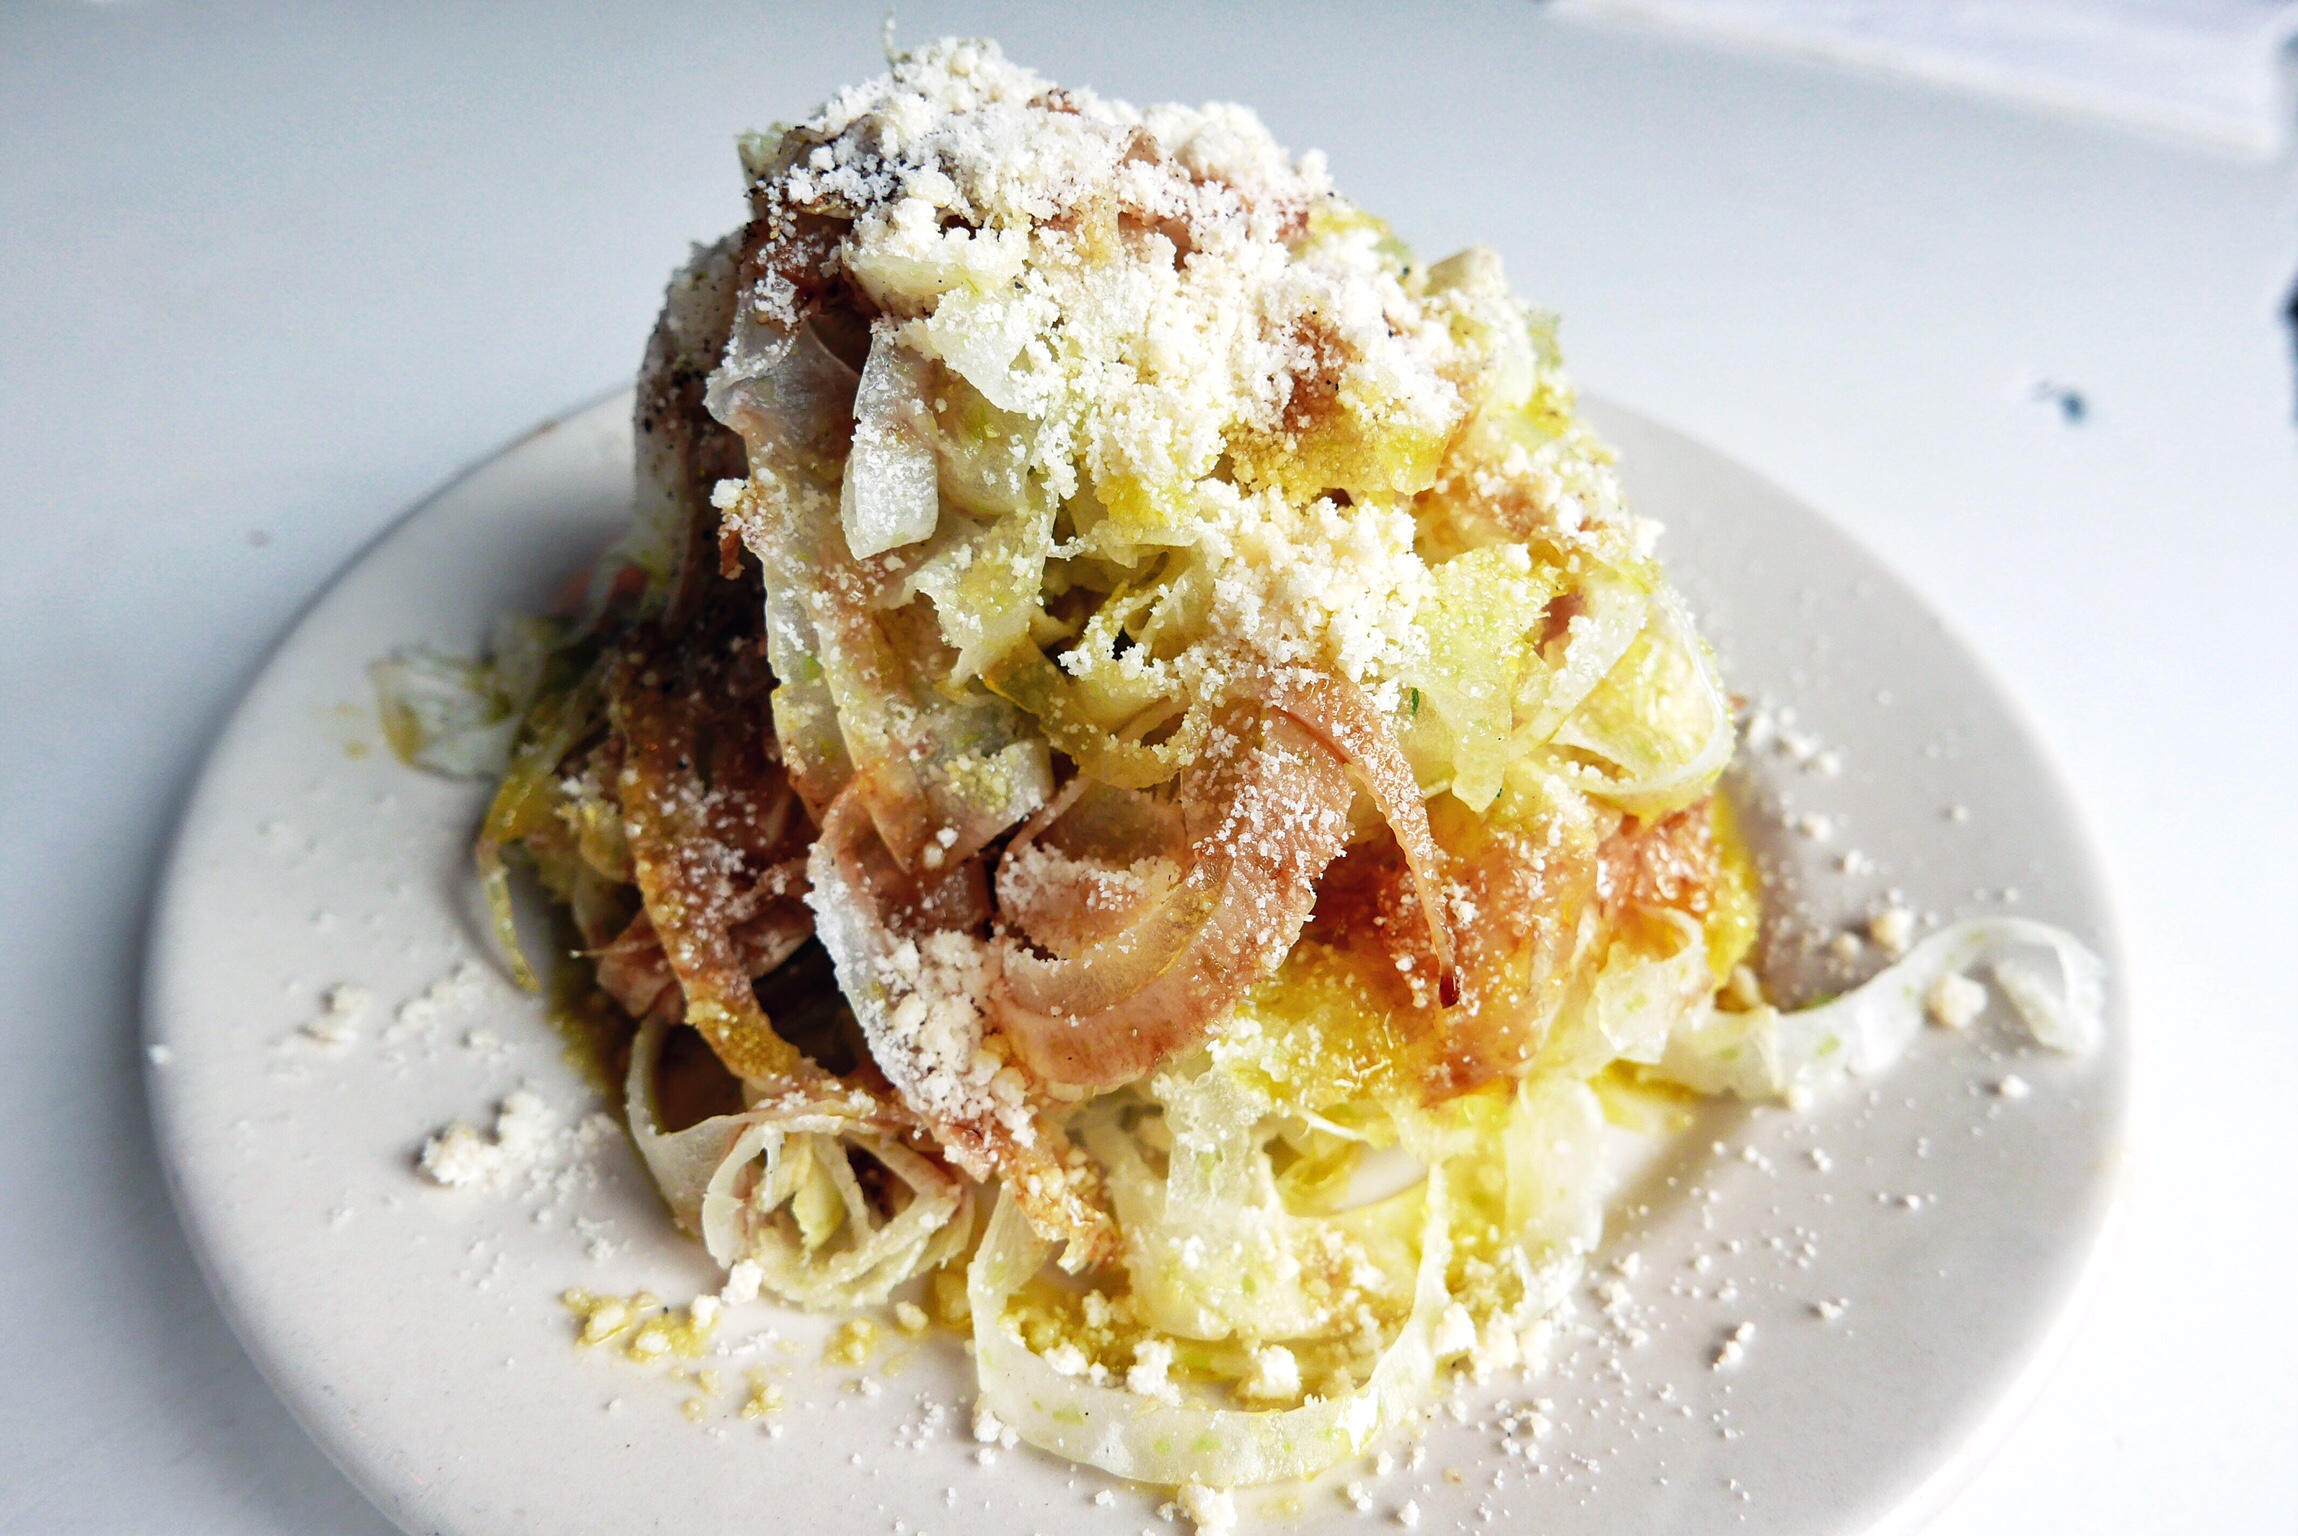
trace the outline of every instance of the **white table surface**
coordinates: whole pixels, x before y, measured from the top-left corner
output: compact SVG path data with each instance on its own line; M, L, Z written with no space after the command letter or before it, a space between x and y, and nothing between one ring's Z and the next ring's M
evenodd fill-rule
M2298 1505L2298 1233L2288 1181L2298 1157L2298 992L2289 985L2298 836L2285 779L2298 745L2298 426L2284 297L2298 268L2298 176L1910 85L1554 21L1524 3L1464 5L1409 32L1354 9L906 4L903 33L989 32L1048 73L1135 99L1248 99L1291 145L1326 147L1342 185L1430 253L1480 238L1501 250L1521 291L1566 314L1566 347L1585 383L1723 448L1808 498L1889 558L1991 658L2066 766L2118 885L2143 1052L2128 1227L2069 1355L2022 1429L1934 1529L1955 1534L2286 1531ZM0 13L0 965L0 1284L0 1531L365 1534L386 1529L269 1396L206 1297L162 1190L137 1070L139 955L159 857L203 749L267 648L332 571L425 491L537 421L628 379L671 264L739 216L731 133L793 115L877 65L877 8L609 7L299 9L27 0ZM2038 378L2078 387L2089 408L2080 426L2027 396Z

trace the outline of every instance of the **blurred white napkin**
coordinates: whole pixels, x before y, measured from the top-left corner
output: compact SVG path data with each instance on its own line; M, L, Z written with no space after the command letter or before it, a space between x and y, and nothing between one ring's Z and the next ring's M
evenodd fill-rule
M2191 137L2262 156L2278 153L2288 137L2292 114L2285 53L2298 28L2298 4L2291 0L1551 0L1554 11L1580 16L1627 17L1861 65L1875 66Z

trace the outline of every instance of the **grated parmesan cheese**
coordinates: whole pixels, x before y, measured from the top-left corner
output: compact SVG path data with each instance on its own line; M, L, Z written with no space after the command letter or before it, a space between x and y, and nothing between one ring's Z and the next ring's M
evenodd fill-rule
M754 1260L746 1258L736 1261L728 1270L726 1280L719 1295L720 1301L727 1305L746 1305L756 1301L760 1297L764 1273L762 1266Z
M1446 1307L1440 1316L1431 1343L1432 1352L1441 1360L1465 1354L1474 1349L1478 1341L1476 1324L1465 1305L1455 1302Z
M556 1119L539 1096L524 1088L509 1095L499 1106L491 1135L459 1120L427 1140L419 1156L420 1169L436 1183L448 1187L503 1187L534 1164L545 1150Z
M872 1041L873 1055L907 1102L929 1116L953 1123L1001 1124L1021 1146L1034 1144L1036 1127L1011 1077L999 1082L1006 1066L1002 1041L986 1040L981 1005L995 973L996 950L983 940L961 931L942 931L917 940L904 939L877 965L875 978L889 1002L885 1036Z
M1868 923L1868 937L1887 957L1896 960L1906 952L1912 942L1916 925L1915 915L1904 907L1891 906L1873 916Z
M1297 1359L1291 1350L1281 1345L1269 1345L1253 1350L1251 1357L1251 1370L1239 1385L1239 1394L1247 1399L1296 1400L1302 1392L1302 1377Z
M1175 1357L1173 1346L1167 1340L1152 1338L1143 1340L1134 1347L1134 1362L1126 1371L1125 1386L1134 1394L1168 1402L1179 1402L1179 1389L1169 1378L1169 1371Z
M1958 1030L1968 1028L1984 1011L1988 1000L1985 984L1960 974L1950 973L1940 977L1925 993L1925 1008L1930 1018L1941 1027Z
M1192 1483L1182 1486L1177 1493L1176 1502L1194 1523L1198 1536L1227 1536L1235 1530L1237 1515L1232 1495L1224 1490L1214 1490Z

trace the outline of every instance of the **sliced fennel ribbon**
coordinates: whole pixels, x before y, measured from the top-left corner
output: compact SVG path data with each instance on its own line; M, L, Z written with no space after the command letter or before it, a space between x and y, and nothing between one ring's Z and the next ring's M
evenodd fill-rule
M1363 1385L1347 1393L1282 1410L1260 1411L1177 1404L1059 1374L1003 1323L1005 1303L1045 1264L1051 1246L1035 1235L1010 1193L1002 1192L967 1277L983 1403L1022 1438L1050 1452L1139 1482L1223 1488L1310 1477L1337 1462L1363 1453L1384 1433L1427 1399L1438 1368L1437 1329L1451 1298L1445 1281L1450 1252L1444 1172L1431 1168L1411 1312Z
M447 657L420 646L403 648L369 666L384 737L403 762L455 779L500 776L507 768L519 727L536 692L556 635L555 627L540 620L507 618L494 625L485 663Z
M900 1141L879 1106L830 1082L801 1085L736 1114L715 1116L672 1134L661 1131L654 1082L667 1024L650 1018L635 1039L625 1094L633 1140L681 1228L698 1233L722 1269L746 1260L759 1266L762 1288L795 1304L816 1308L847 1308L882 1303L895 1287L960 1252L971 1230L971 1188ZM875 1160L910 1192L906 1205L883 1218L865 1195L851 1163L856 1150Z
M1715 981L1709 967L1705 932L1697 920L1682 911L1662 908L1656 916L1674 934L1675 950L1662 958L1643 958L1627 945L1616 942L1589 987L1584 1006L1567 1014L1543 1052L1543 1067L1584 1078L1594 1075L1616 1059L1649 1065L1662 1061L1672 1040L1687 1026L1699 1023L1711 1007Z
M806 1307L847 1309L884 1302L897 1286L959 1252L970 1230L971 1191L958 1179L895 1139L839 1123L839 1117L752 1111L756 1117L735 1141L711 1178L701 1204L701 1228L711 1256L728 1269L745 1260L758 1264L763 1288ZM881 1222L861 1187L849 1159L856 1148L865 1152L910 1189L909 1203Z
M701 1202L714 1173L748 1122L748 1114L714 1116L674 1133L663 1132L655 1086L662 1046L670 1026L659 1018L645 1019L633 1041L625 1083L626 1116L634 1144L681 1230L699 1234Z
M1981 918L1955 923L1930 936L1897 962L1854 990L1821 1005L1788 1013L1764 1006L1738 1014L1711 1010L1677 1028L1656 1070L1659 1075L1706 1094L1729 1092L1745 1098L1772 1097L1882 1072L1898 1060L1921 1029L1928 991L1941 979L1992 958L1996 978L2031 1036L2048 1049L2079 1055L2095 1050L2103 1035L2104 971L2099 958L2064 931L2042 923L2012 918Z
M929 538L939 518L938 470L933 442L933 421L925 399L929 364L925 358L897 340L888 321L880 320L856 389L854 438L841 483L840 518L848 546L855 559L865 559Z
M1552 737L1556 744L1581 750L1612 765L1612 773L1583 768L1581 778L1586 791L1647 819L1664 815L1698 799L1727 764L1736 745L1736 730L1728 698L1712 657L1676 595L1664 591L1652 600L1646 627Z

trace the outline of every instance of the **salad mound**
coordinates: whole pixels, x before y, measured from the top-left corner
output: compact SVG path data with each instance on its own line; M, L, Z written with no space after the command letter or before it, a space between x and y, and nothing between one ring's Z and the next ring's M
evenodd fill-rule
M912 1285L975 1341L984 1410L1034 1444L1143 1482L1221 1487L1309 1475L1358 1451L1425 1400L1449 1360L1514 1360L1600 1235L1604 1120L1688 1091L1776 1094L1887 1059L1915 1017L1871 989L1799 1016L1765 1007L1741 967L1757 935L1757 884L1715 785L1735 743L1728 697L1560 368L1552 319L1517 302L1487 250L1428 264L1333 189L1319 156L1289 157L1245 108L1132 107L1047 83L982 42L939 42L789 128L742 141L751 218L674 278L638 384L638 515L572 619L505 629L491 671L458 679L401 658L381 677L397 743L437 767L509 756L477 853L511 950L510 869L528 866L561 907L608 1010L633 1135L675 1216L747 1290L818 1308L863 1308ZM2044 944L2061 964L2030 995L2066 1031L2097 979L2055 936L1957 928L1906 962L1934 972L2002 939Z

